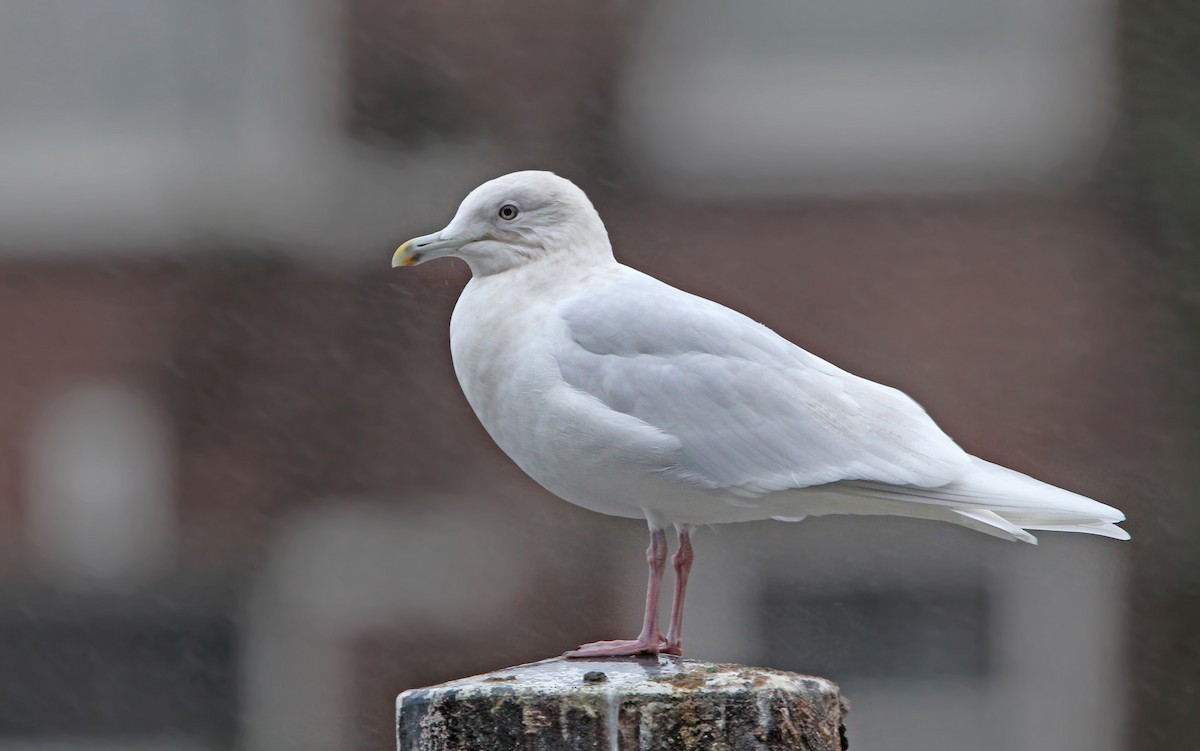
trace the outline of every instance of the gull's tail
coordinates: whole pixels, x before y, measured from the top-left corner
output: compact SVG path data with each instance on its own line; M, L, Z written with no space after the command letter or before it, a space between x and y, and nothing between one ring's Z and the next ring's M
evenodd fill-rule
M940 487L900 486L860 481L840 484L855 495L885 502L900 502L889 513L950 521L993 536L1036 544L1037 539L1027 530L1087 533L1122 540L1130 540L1130 535L1115 524L1124 520L1126 516L1118 509L1040 481L1015 471L972 457L972 470L962 478Z

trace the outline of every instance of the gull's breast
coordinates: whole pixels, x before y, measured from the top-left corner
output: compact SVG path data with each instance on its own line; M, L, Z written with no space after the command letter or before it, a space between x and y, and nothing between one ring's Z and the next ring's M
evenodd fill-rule
M630 459L639 453L628 426L612 423L613 413L564 382L554 355L555 343L567 335L558 309L563 297L523 295L520 286L485 277L471 280L461 296L451 320L450 340L455 373L469 404L492 439L517 465L545 488L568 501L602 513L640 518L653 476L648 467Z

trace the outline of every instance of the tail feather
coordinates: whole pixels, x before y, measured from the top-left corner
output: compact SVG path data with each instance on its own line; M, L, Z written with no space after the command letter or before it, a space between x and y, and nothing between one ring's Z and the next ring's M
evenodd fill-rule
M1130 540L1131 536L1128 532L1112 523L1095 524L1051 525L1026 526L1025 529L1041 531L1068 532L1091 534L1119 540Z
M960 479L939 487L898 486L872 482L844 483L854 492L877 499L901 502L901 506L944 507L951 514L941 517L978 531L1007 539L1036 543L1036 538L1025 530L1085 533L1123 540L1131 539L1129 534L1115 525L1126 518L1120 510L1091 499L1042 482L1021 473L972 457L972 470ZM913 516L931 516L914 508Z
M952 509L953 513L961 518L951 520L980 532L1005 539L1025 542L1037 545L1037 538L1023 529L1014 525L996 513L985 510L974 510Z

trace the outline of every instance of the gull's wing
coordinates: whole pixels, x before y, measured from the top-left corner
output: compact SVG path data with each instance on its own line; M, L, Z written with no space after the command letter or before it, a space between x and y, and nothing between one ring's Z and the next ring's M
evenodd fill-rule
M717 303L685 293L632 269L622 268L620 274L566 301L559 311L567 333L554 349L563 380L618 413L627 415L679 440L679 464L669 470L704 487L750 497L845 480L863 480L896 485L934 487L959 479L970 469L970 457L942 432L919 405L900 391L852 375L803 350L758 323Z

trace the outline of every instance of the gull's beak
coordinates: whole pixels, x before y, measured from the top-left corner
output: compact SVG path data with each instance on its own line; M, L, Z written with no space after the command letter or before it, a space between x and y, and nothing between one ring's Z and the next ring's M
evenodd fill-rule
M440 232L409 240L401 245L395 252L392 259L392 267L414 265L430 259L447 255L461 247L463 243L455 238L444 238Z

